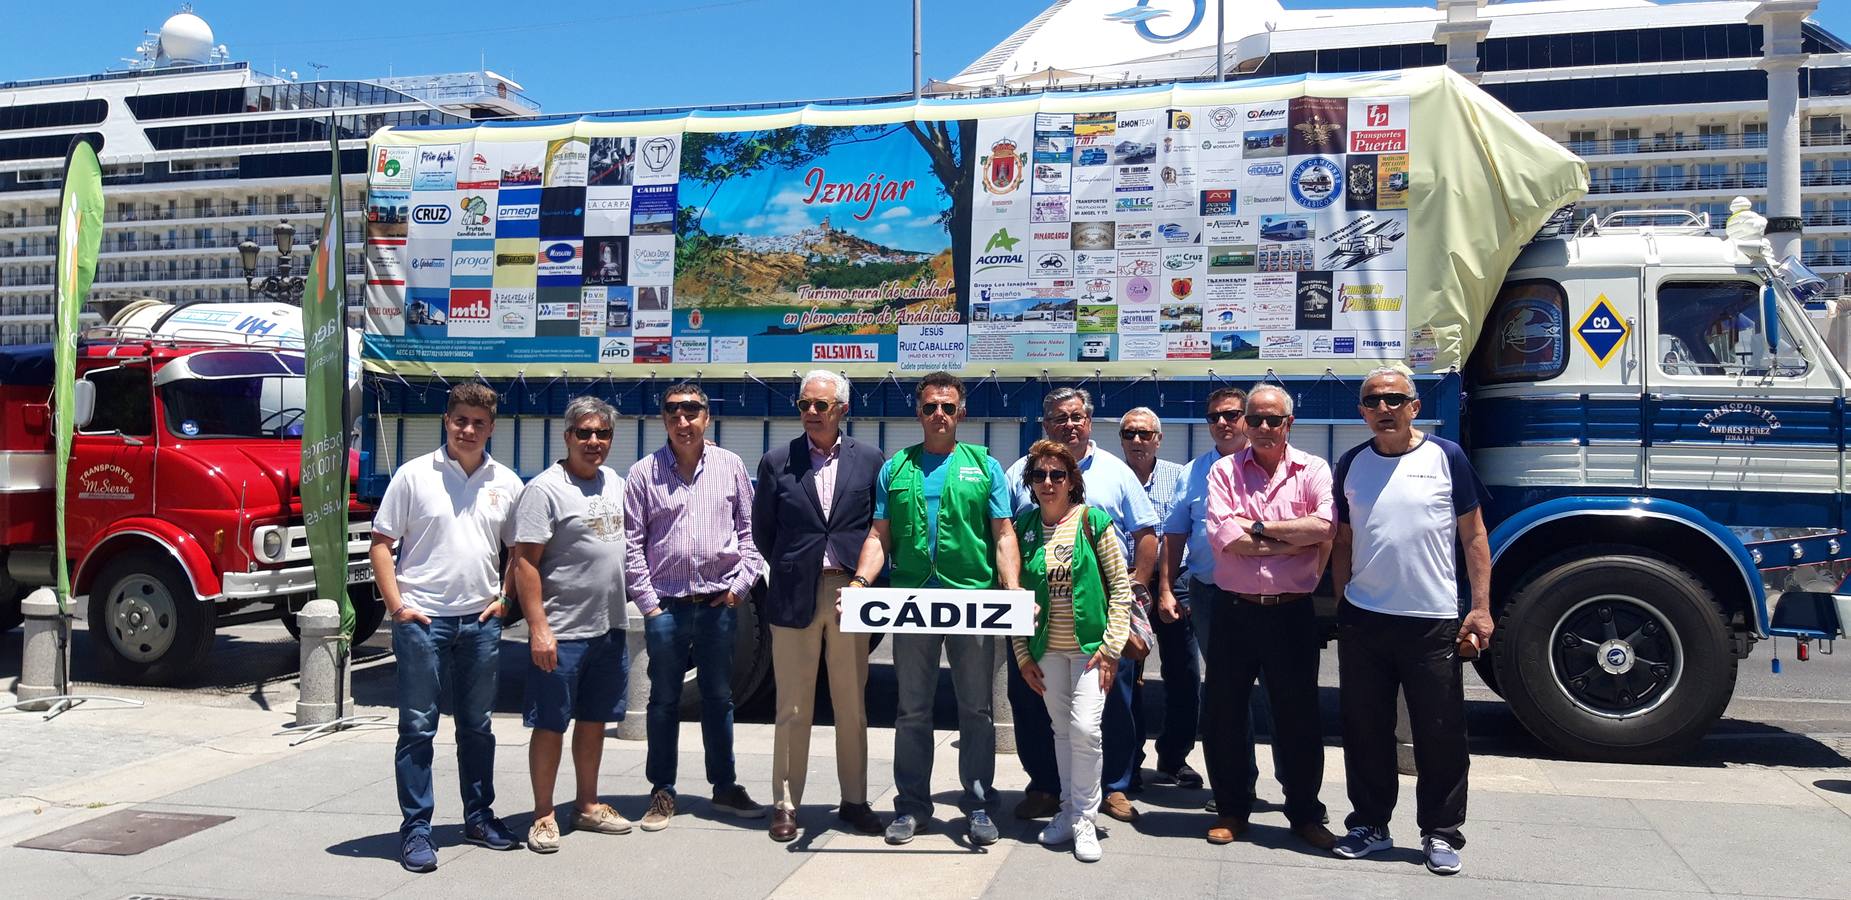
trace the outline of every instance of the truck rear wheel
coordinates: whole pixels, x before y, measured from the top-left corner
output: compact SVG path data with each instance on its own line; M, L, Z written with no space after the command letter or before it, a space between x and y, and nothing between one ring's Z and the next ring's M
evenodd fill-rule
M356 646L371 638L378 630L385 616L384 607L375 587L371 583L350 585L347 589L348 597L355 610L355 629L351 644ZM296 615L307 601L302 599L281 603L281 622L292 637L300 640L300 628Z
M0 566L0 633L5 633L23 624L22 602L26 593L25 586L15 582Z
M184 573L166 556L149 552L129 552L106 563L91 589L88 624L99 662L110 681L143 684L172 684L200 670L213 644L215 612L211 603L196 598Z
M1632 547L1598 547L1556 557L1535 568L1499 616L1493 660L1497 684L1516 716L1532 734L1559 752L1582 758L1628 761L1663 760L1687 752L1721 716L1731 697L1737 673L1722 612L1713 595L1692 573L1666 558Z
M761 619L759 614L765 590L762 580L754 584L749 598L735 607L736 617L735 651L731 684L735 709L748 705L773 686L770 676L772 661L771 638L768 624ZM685 674L680 708L683 718L698 717L701 703L695 668L691 666ZM647 673L633 667L630 678L647 677Z

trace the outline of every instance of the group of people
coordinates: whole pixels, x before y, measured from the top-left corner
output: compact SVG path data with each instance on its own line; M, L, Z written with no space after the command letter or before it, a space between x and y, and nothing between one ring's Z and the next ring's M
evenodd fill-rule
M449 395L443 446L397 470L375 513L371 558L392 625L401 711L395 759L404 867L434 870L432 760L442 691L455 717L466 842L507 850L524 843L495 814L491 720L503 620L524 619L530 644L523 703L534 804L525 846L543 854L560 846L554 787L569 730L576 786L569 830L612 834L665 829L676 814L679 725L685 674L694 665L711 809L753 819L767 813L737 780L731 683L738 606L765 577L759 616L769 623L777 692L769 837L792 841L805 785L819 662L828 673L840 798L835 815L850 827L904 845L932 823L933 713L942 657L948 658L958 720L958 803L972 845L997 842L993 684L1004 668L1016 747L1029 781L1015 816L1049 820L1037 840L1100 860L1098 815L1135 822L1147 729L1158 730L1153 783L1200 788L1203 778L1186 763L1200 733L1213 797L1208 842L1230 844L1247 832L1258 774L1250 702L1257 681L1270 701L1273 764L1294 836L1348 859L1392 847L1388 826L1396 800L1396 693L1406 693L1418 770L1418 821L1428 868L1443 875L1459 871L1468 774L1461 661L1490 645L1489 564L1478 483L1459 446L1412 426L1421 404L1406 373L1385 367L1364 379L1358 408L1373 436L1332 465L1290 443L1294 400L1278 385L1213 391L1205 405L1214 447L1184 466L1160 458L1164 424L1154 410L1134 408L1119 420L1122 459L1093 442L1093 400L1080 388L1058 388L1044 397L1044 435L1006 472L984 447L957 439L968 397L957 376L933 372L916 386L923 441L891 455L846 433L850 382L824 369L804 376L796 403L804 433L764 454L753 479L740 456L706 439L713 411L699 384L677 383L661 396L667 443L620 474L606 466L618 414L596 397L575 397L564 410L561 459L527 483L487 454L498 398L484 384L459 384ZM868 802L865 701L870 636L842 629L843 595L882 582L895 588L1032 590L1034 634L1009 638L897 630L890 638L897 693L894 815L885 823ZM599 798L598 774L606 725L624 716L629 674L626 603L640 613L647 651L647 810L635 825ZM1318 684L1322 635L1309 598L1327 571L1338 600L1343 752L1351 810L1341 838L1326 828ZM1160 730L1142 720L1140 671L1154 644L1165 692ZM1463 549L1470 603L1461 615L1455 545Z

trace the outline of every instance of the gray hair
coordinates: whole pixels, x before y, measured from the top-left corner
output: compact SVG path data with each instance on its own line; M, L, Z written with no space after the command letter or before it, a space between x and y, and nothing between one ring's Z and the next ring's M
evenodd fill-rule
M582 395L573 398L569 401L563 414L563 418L566 428L578 427L578 423L586 418L595 417L602 418L607 427L615 427L617 415L611 404L599 398L587 395Z
M1359 401L1366 390L1367 383L1374 378L1384 376L1394 376L1404 380L1411 393L1414 389L1410 370L1398 365L1384 365L1371 370L1363 379L1362 383L1359 387Z
M1062 387L1054 390L1044 397L1043 405L1044 417L1051 415L1054 410L1060 406L1075 399L1082 401L1085 414L1088 418L1092 417L1094 410L1091 396L1084 388Z
M1137 415L1148 416L1155 424L1155 429L1160 435L1162 431L1162 420L1153 410L1147 407L1139 406L1126 411L1120 418L1120 427L1124 427L1130 418Z
M1247 405L1250 410L1255 400L1263 394L1275 394L1282 400L1285 415L1293 415L1294 405L1291 395L1282 386L1271 383L1260 383L1250 389L1247 396Z
M812 381L820 379L833 381L835 386L834 395L835 402L842 405L846 405L850 402L851 388L848 379L839 373L824 369L817 369L804 374L800 386L800 391L807 388Z

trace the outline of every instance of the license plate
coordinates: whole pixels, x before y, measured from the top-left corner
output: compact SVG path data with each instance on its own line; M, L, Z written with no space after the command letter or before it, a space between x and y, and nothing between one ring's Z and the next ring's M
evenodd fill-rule
M374 581L374 570L370 563L350 567L347 574L346 583L350 585L361 583L368 583Z

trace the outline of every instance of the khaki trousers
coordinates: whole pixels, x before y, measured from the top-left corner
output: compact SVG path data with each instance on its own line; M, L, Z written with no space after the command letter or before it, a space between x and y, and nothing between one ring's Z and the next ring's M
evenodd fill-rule
M777 709L775 721L772 782L773 805L794 810L801 802L807 771L819 659L826 658L835 725L835 750L842 802L867 803L867 751L865 694L868 678L869 635L842 633L835 609L837 592L849 583L850 574L826 573L819 578L814 618L806 629L771 626Z

